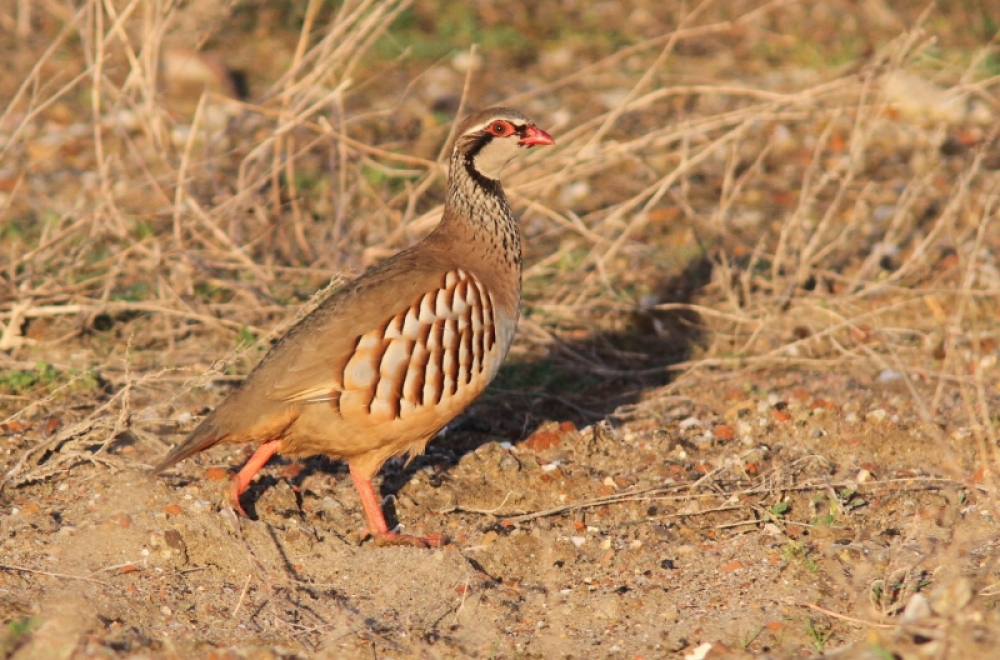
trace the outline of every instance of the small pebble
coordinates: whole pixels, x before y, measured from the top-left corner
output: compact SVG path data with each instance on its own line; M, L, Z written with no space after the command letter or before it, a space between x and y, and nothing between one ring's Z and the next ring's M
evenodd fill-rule
M165 543L172 548L179 550L185 549L186 545L180 532L174 529L169 529L164 532Z
M190 504L190 509L191 513L196 514L204 513L209 510L211 506L209 502L205 500L196 500Z
M684 655L684 660L705 660L714 647L711 643L706 642L693 649L692 651Z
M866 414L866 420L871 421L877 422L881 422L885 420L888 415L887 411L878 407L877 409L871 411Z
M885 369L880 372L878 378L881 383L889 383L903 379L903 375L900 371L889 369Z
M922 594L916 592L907 603L900 621L906 624L915 624L922 620L927 618L932 615L931 607L926 597Z
M703 422L697 418L692 416L685 419L678 423L681 430L685 430L694 427L699 427L703 425Z
M520 469L521 465L517 458L510 454L504 454L501 458L498 464L499 469L503 471L515 471ZM440 486L440 478L438 477L438 484L436 485ZM548 471L545 469L548 465L543 467L543 471ZM432 478L438 476L432 474ZM554 463L549 465L555 465ZM432 485L434 485L432 480Z
M586 541L586 537L582 536L573 536L569 539L577 548L581 547Z
M700 449L703 449L710 446L714 440L714 435L710 430L705 433L700 435L694 436L691 440L694 445Z

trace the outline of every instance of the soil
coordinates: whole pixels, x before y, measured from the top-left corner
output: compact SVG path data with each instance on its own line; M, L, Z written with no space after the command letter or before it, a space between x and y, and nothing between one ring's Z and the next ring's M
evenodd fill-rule
M382 471L388 511L413 534L443 533L452 540L444 549L378 548L357 539L364 517L345 468L321 459L273 461L243 499L252 520L239 520L222 504L229 474L217 466L238 466L248 452L221 448L186 462L168 477L153 479L133 465L156 460L156 448L129 433L107 449L108 464L88 453L75 459L91 463L4 492L2 592L5 619L32 618L31 643L14 657L497 657L673 657L710 642L713 657L800 657L847 646L858 652L848 657L879 657L877 649L913 648L916 655L957 643L965 657L990 657L999 642L993 608L973 607L972 583L995 581L996 520L975 480L976 454L951 424L930 427L918 419L905 388L870 377L791 372L781 376L688 383L668 408L637 422L606 420L579 429L571 422L545 424L522 441L519 422L497 414L497 406L482 402L409 466L394 464ZM64 432L44 443L34 428L4 435L9 454L30 442L55 452L74 439ZM910 627L893 618L918 594L929 612ZM164 441L179 440L192 424L187 420L158 429ZM924 630L949 620L941 639Z

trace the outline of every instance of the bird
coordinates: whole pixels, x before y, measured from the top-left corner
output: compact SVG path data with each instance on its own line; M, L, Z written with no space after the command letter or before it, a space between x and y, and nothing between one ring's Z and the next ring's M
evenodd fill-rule
M556 144L553 138L522 113L510 108L494 107L469 115L459 126L450 158L443 214L438 226L419 242L376 265L329 297L290 329L270 350L239 386L151 470L155 476L193 455L223 442L257 445L254 453L232 479L229 495L234 511L246 518L239 499L255 476L274 454L303 456L320 455L347 462L368 526L360 532L361 541L371 538L375 545L443 546L448 540L442 535L412 536L389 530L372 479L388 459L402 455L419 456L433 437L472 403L495 377L511 346L519 316L522 253L520 232L500 182L502 170L515 157L533 147Z

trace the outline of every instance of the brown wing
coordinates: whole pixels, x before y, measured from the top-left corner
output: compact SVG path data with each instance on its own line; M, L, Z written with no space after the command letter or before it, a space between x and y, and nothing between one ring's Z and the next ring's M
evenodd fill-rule
M332 321L327 331L319 327L287 358L268 391L268 398L287 402L335 404L343 417L365 416L377 421L405 418L428 406L437 406L482 375L487 365L487 355L495 352L497 340L492 299L483 284L470 273L461 269L453 269L416 283L420 294L406 296L412 286L402 287L399 303L381 317L376 326L342 334L344 323ZM326 335L335 330L340 336L329 342ZM341 350L330 351L330 343L339 343ZM345 342L350 350L342 350Z
M298 415L298 402L314 397L331 396L331 374L339 373L354 351L359 337L411 304L412 300L441 281L442 272L426 254L421 259L411 248L372 269L334 294L292 328L268 353L237 390L226 399L154 468L154 473L161 472L187 457L221 442L261 442L281 435Z

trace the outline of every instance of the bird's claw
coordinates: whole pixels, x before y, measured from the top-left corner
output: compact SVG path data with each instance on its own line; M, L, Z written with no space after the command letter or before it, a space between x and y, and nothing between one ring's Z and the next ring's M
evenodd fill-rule
M234 478L230 488L230 505L234 512L241 518L249 520L249 517L241 505L240 500L241 491L239 488L239 482Z
M441 547L447 544L447 538L442 535L432 534L423 537L392 532L386 532L379 534L372 534L366 528L360 532L360 538L362 542L371 537L376 547L395 546L403 545L424 548L432 548Z

